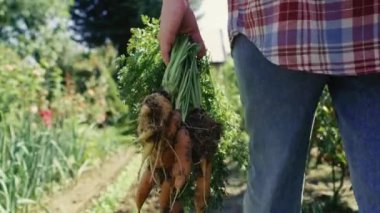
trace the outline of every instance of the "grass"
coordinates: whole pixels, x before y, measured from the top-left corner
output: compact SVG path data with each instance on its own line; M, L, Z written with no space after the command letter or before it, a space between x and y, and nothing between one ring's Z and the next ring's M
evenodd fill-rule
M69 179L74 177L76 171L84 161L83 155L84 149L84 145L79 143L78 136L75 130L75 124L69 120L63 123L57 128L48 128L34 121L33 116L21 113L3 117L0 123L0 129L1 133L0 140L0 211L9 212L27 212L27 204L35 202L33 199L39 197L42 193L48 189L51 183Z
M71 181L80 171L86 161L104 156L111 150L115 150L123 139L116 137L121 134L115 128L103 129L98 129L93 126L83 125L79 125L76 120L71 119L67 119L57 122L54 127L48 128L39 122L37 115L26 113L10 113L0 117L0 212L28 212L29 204L37 203L39 198L45 193L52 189L56 185Z

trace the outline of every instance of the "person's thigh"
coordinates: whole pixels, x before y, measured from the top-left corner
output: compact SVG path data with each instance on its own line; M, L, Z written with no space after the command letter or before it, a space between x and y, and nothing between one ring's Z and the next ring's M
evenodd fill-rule
M332 96L334 106L338 118L338 122L349 164L350 172L355 196L359 206L359 211L365 213L380 212L380 75L377 74L354 77L335 77L329 84L329 89Z
M248 177L248 187L244 199L244 212L257 213L277 212L281 213L294 212L300 212L304 171L315 108L328 77L297 71L286 70L269 62L251 42L243 34L234 39L233 56L245 114L246 128L250 137L250 167Z

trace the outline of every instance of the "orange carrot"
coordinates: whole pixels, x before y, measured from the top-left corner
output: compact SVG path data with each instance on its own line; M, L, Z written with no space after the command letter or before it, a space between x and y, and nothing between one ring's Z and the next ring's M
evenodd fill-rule
M165 168L163 169L171 171L172 168L175 161L175 156L173 151L172 148L166 147L166 150L163 151L161 157L160 167ZM171 146L169 143L168 146Z
M184 213L183 205L178 201L175 201L172 208L171 212L174 213Z
M172 173L172 174L175 179L174 184L175 189L176 187L177 193L181 189L185 182L191 171L191 165L192 159L191 152L192 146L190 136L187 129L185 128L180 128L177 133L176 138L176 143L174 146L174 148L176 156L176 161L173 166Z
M171 171L175 160L174 148L173 148L168 142L164 141L162 141L167 139L162 139L164 140L160 141L150 154L149 156L149 160L151 167L152 171L153 170L161 168L165 170L166 171Z
M161 185L161 191L159 196L159 200L161 211L162 213L171 211L170 210L170 196L172 189L172 178L166 178Z
M179 111L175 110L173 110L170 115L166 128L165 135L167 139L172 140L175 138L177 132L180 127L181 123L181 115Z
M138 174L140 174L140 170L144 163L149 157L152 154L153 150L161 139L161 135L164 135L165 126L168 122L170 116L173 110L172 105L169 99L164 95L160 93L156 92L149 95L145 97L142 103L137 120L138 124L137 129L138 137L137 141L139 141L143 148L141 165ZM155 161L153 166L157 166ZM160 148L162 146L157 146ZM160 154L160 151L157 152Z
M141 208L149 194L152 189L154 185L153 179L150 177L152 177L152 173L151 170L147 169L144 173L139 184L137 191L135 200L138 210L139 213L141 209Z
M201 159L201 165L202 175L198 176L196 180L195 196L194 201L194 202L196 213L200 213L204 211L204 209L207 205L207 199L209 196L210 192L211 172L211 162L208 161L204 159Z

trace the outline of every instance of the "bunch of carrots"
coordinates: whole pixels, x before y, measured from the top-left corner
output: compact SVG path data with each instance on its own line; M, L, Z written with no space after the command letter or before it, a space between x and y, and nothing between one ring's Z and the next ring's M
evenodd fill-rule
M188 36L183 35L177 38L172 51L171 60L166 69L162 83L163 90L146 96L141 105L138 120L138 141L143 146L142 157L142 164L140 169L145 168L141 176L139 170L140 181L136 195L136 204L139 211L155 185L160 187L159 200L161 212L183 212L183 208L178 199L191 174L195 177L195 184L194 207L196 212L203 212L207 204L207 199L210 195L211 167L212 156L216 152L218 143L221 137L222 131L221 125L208 116L207 112L201 109L201 88L196 56L199 49L198 45L190 41ZM143 166L146 161L146 167Z

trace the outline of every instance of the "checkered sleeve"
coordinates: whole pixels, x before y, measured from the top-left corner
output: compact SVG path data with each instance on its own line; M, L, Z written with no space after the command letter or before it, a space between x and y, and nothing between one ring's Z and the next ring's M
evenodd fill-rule
M331 0L327 1L307 0L228 0L229 12L229 33L231 40L236 35L240 33L248 37L261 51L266 58L273 63L290 69L315 73L334 75L359 75L380 72L380 61L379 56L380 48L380 2L376 0Z

